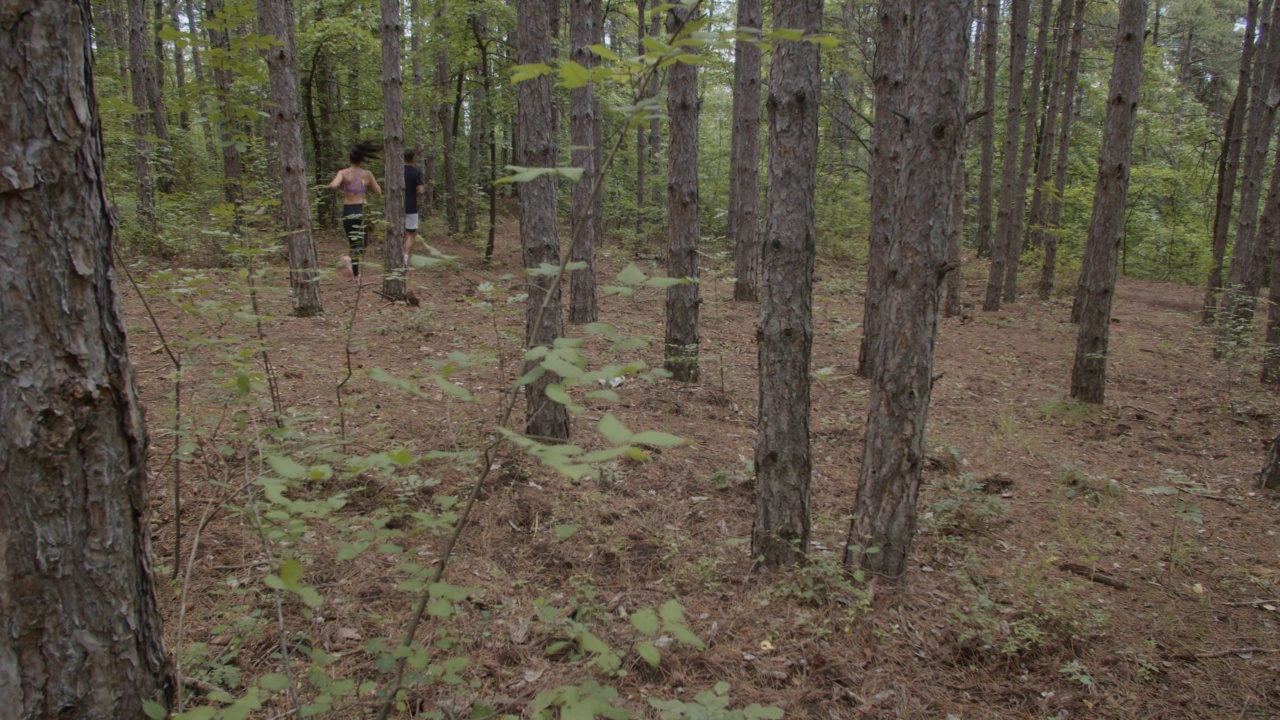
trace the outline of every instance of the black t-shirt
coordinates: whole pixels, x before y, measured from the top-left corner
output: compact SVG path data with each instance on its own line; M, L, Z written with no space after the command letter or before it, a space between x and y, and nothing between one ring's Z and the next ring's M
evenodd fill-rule
M413 166L407 165L404 167L405 175L405 197L404 210L405 214L418 214L418 188L424 184L424 179L420 170Z

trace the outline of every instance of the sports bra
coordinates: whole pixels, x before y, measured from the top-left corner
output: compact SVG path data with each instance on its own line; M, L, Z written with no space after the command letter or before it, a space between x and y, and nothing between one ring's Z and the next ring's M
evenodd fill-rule
M349 179L349 176L344 174L344 191L348 194L367 194L367 189L363 177L363 171L359 171L360 175L354 180Z

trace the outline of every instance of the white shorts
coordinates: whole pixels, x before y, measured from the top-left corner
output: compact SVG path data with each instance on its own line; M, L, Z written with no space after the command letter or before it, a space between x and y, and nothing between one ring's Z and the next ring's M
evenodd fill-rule
M405 223L404 227L406 232L412 232L417 230L419 225L419 215L416 213L405 215Z

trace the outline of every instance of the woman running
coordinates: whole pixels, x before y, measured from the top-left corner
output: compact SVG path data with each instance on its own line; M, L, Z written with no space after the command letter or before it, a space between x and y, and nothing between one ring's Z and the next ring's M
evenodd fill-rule
M330 189L340 189L344 199L342 218L343 228L349 242L350 254L343 256L343 273L348 278L359 277L359 258L366 246L366 228L364 220L364 209L369 190L380 196L383 192L372 173L362 167L365 160L376 159L381 149L380 145L370 142L362 142L355 145L349 153L350 167L339 170L329 184Z

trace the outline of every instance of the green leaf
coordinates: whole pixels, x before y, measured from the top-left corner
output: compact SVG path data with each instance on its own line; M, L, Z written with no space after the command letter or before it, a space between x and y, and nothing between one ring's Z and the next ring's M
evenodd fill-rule
M586 393L585 397L593 399L597 399L612 402L619 402L620 398L618 394L611 390L598 390Z
M268 455L267 460L272 469L286 479L300 479L307 475L307 469L302 465L287 457L276 455Z
M798 41L804 39L804 31L797 29L784 29L776 29L764 36L769 39L777 39L793 41Z
M664 603L659 610L660 615L665 624L682 624L686 623L683 607L678 600L673 598Z
M648 276L633 263L629 263L617 276L618 281L628 286L633 286L644 282Z
M603 641L599 637L588 631L584 631L579 638L579 643L584 651L599 655L611 652L611 648Z
M566 89L572 89L584 87L590 82L590 72L585 68L579 64L573 61L568 61L561 66L559 73L562 82L559 84Z
M629 443L633 434L611 413L606 413L601 419L598 425L599 432L611 443L619 445Z
M839 47L840 43L838 39L831 35L822 34L824 35L815 35L804 39L809 42L814 43L825 49L834 49Z
M273 574L268 574L263 579L264 584L273 589L278 590L287 590L288 588L280 578Z
M465 387L449 381L438 375L431 377L436 385L442 389L445 393L458 398L464 402L476 402L475 398Z
M509 169L516 172L512 175L501 178L496 181L497 184L510 183L526 183L544 175L556 172L556 168L525 168L513 166L509 166Z
M578 167L561 167L556 169L557 173L573 182L579 182L584 174L584 168Z
M642 642L635 645L635 650L650 666L655 668L659 666L661 657L660 651L650 642Z
M630 616L630 620L632 624L638 631L647 636L652 637L659 633L660 623L658 616L651 608L644 608L637 611Z
M785 717L784 712L781 708L761 706L757 704L753 704L743 709L743 713L745 720L780 720Z
M269 673L259 677L258 684L264 689L274 692L278 692L286 690L290 687L290 682L287 676L281 673Z
M646 431L634 435L630 438L630 442L638 445L642 444L657 447L673 447L693 444L688 440L668 433L657 431Z
M434 617L446 618L451 616L454 611L453 602L444 598L440 598L431 601L427 607L427 613Z
M164 706L154 700L146 700L143 706L144 713L152 720L163 720L167 717L168 712Z
M564 524L560 525L557 525L554 530L556 537L560 539L567 539L576 533L580 528L579 526L571 524Z
M549 65L544 63L533 63L513 66L511 80L514 84L537 78L549 74L553 71Z
M157 32L157 36L161 39L168 42L172 42L183 38L184 34L170 26L166 25Z
M621 56L611 50L602 44L594 44L589 46L589 49L596 55L604 59L615 61L621 60Z
M303 569L299 562L292 558L288 558L282 563L279 574L281 579L287 588L295 591L303 575Z
M728 682L720 681L714 686L713 690L716 695L726 695L730 689L730 685Z

